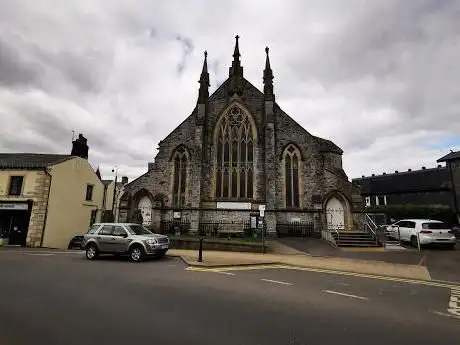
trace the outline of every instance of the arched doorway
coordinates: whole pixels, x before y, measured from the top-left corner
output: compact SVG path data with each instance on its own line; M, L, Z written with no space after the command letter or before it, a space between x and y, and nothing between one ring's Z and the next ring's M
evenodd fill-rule
M141 210L142 215L143 219L143 225L146 226L150 226L152 221L152 203L151 199L147 196L143 196L139 201L138 204L138 209Z
M328 201L326 205L326 214L327 226L329 230L334 230L341 231L345 230L345 208L342 202L336 197L331 197Z

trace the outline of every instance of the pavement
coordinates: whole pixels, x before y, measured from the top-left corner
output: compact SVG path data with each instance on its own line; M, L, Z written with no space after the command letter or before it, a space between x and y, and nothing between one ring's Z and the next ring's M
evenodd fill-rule
M409 344L458 344L460 331L460 287L449 285L376 279L295 269L263 268L269 266L230 266L218 268L200 267L188 267L182 260L173 257L136 264L123 259L103 257L95 261L87 261L81 251L0 250L1 275L0 294L0 345L45 344L49 345L124 344L134 343L193 344L246 344L255 345L312 344L334 344L339 343L384 345L396 343Z
M376 275L425 280L432 280L426 267L418 265L395 264L377 261L363 260L329 257L315 257L303 254L290 255L282 254L266 254L233 252L203 251L203 261L198 263L197 250L185 250L173 249L168 251L168 255L180 257L189 265L193 266L214 267L225 266L282 264L303 267L352 272Z
M311 238L281 238L275 241L281 245L276 244L273 248L283 250L281 246L288 247L298 252L315 257L328 257L359 260L373 262L377 261L392 264L397 264L417 266L422 266L429 272L431 279L460 282L460 243L458 243L454 250L446 250L441 248L431 247L424 247L421 252L409 245L405 245L403 250L398 250L376 251L371 249L361 250L354 249L350 250L336 248L321 239ZM287 253L286 248L283 252Z

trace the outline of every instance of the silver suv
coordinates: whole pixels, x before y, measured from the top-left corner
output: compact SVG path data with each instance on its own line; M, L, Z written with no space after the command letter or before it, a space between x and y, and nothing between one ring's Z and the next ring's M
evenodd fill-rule
M147 256L163 257L169 248L169 237L162 235L153 233L141 225L132 223L97 223L92 225L87 234L85 234L82 243L82 248L85 248L87 259L94 260L100 254L112 254L119 255L128 254L131 261L138 262L142 261Z

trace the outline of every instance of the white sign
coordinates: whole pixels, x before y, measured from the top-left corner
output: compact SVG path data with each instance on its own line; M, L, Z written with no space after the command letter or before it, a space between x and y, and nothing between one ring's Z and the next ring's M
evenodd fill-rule
M173 212L173 218L176 219L180 219L181 217L181 212Z
M28 204L24 203L0 203L0 209L9 210L28 210Z
M251 208L251 203L239 202L217 202L216 208L219 209L237 209L242 210L242 209L246 210L250 210Z
M259 207L260 217L264 217L265 205L259 205Z

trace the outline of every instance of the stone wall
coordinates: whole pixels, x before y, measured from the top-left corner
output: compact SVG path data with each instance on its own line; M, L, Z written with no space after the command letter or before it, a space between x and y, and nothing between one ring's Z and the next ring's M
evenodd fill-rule
M48 196L50 187L51 178L45 171L38 173L37 178L34 185L33 198L33 204L30 218L28 234L26 240L26 246L35 247L40 247L46 218Z

